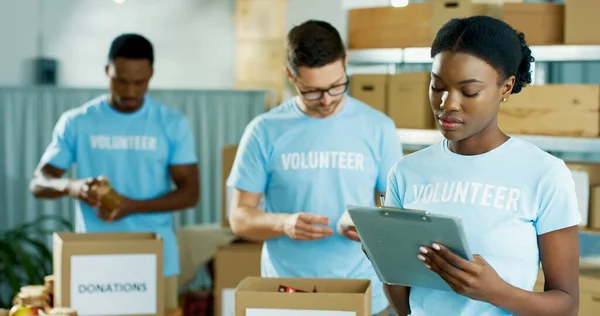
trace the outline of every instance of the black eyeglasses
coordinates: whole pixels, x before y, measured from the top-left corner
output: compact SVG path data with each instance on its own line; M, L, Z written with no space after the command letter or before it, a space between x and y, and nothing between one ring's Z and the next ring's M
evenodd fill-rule
M304 99L308 101L314 101L319 100L323 97L324 93L328 93L331 96L338 96L343 94L347 92L349 85L349 81L350 81L348 76L346 76L346 82L344 83L333 86L327 89L320 89L308 91L303 91L298 87Z

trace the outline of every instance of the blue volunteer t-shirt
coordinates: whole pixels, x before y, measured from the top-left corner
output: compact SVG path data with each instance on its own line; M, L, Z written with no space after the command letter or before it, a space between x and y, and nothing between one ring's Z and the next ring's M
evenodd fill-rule
M572 174L563 161L518 138L512 137L502 145L487 153L471 156L458 155L449 150L446 140L405 157L394 166L389 177L386 205L390 206L424 210L434 213L461 217L471 251L482 256L507 283L525 290L532 291L538 274L540 259L537 237L542 234L580 224L580 217ZM415 287L410 290L410 305L413 316L433 316L444 315L479 316L509 315L511 313L485 302L476 301L455 293Z
M183 114L146 97L142 108L133 113L127 114L116 111L108 104L106 96L101 96L77 108L67 111L61 116L54 129L52 140L42 157L42 161L67 171L75 162L78 178L106 176L115 190L126 197L134 199L151 199L159 197L172 190L169 166L173 165L196 164L197 160L189 122ZM178 275L180 271L178 246L173 225L173 214L169 212L131 215L112 223L106 223L96 216L97 211L83 202L77 201L76 228L78 232L154 232L160 235L164 242L164 276Z
M271 213L292 213L303 212L320 214L329 218L330 227L334 229L347 204L374 205L374 190L385 192L388 172L396 161L402 157L402 147L396 133L394 122L382 113L355 99L348 97L339 113L327 118L313 118L303 113L292 99L254 119L248 126L239 145L238 152L227 184L240 190L265 194L265 211ZM362 253L360 243L348 239L337 232L331 237L315 241L296 241L286 236L265 241L262 254L262 275L266 277L304 277L372 279L373 313L381 312L388 304L383 288L366 256Z

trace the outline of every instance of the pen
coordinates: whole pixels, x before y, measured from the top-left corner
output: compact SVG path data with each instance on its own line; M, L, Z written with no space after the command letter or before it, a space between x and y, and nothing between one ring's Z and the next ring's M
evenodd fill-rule
M380 194L380 205L382 208L385 204L384 195L382 194Z

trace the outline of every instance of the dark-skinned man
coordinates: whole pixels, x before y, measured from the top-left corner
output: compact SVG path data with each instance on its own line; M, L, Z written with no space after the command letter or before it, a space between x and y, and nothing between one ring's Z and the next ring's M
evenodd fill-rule
M35 197L48 199L70 196L77 200L76 226L77 232L154 232L160 235L164 241L165 308L177 307L177 276L180 272L178 246L173 225L173 211L193 207L199 199L199 187L197 158L189 122L183 114L160 103L146 95L149 83L153 75L154 51L151 43L145 37L135 34L123 34L114 39L109 51L106 73L109 79L109 93L92 100L81 106L65 112L58 121L54 129L51 142L44 153L32 179L30 187ZM102 203L94 184L98 182L98 176L105 176L111 185L124 199L117 209L109 209ZM77 179L70 179L62 177L73 164L77 164Z

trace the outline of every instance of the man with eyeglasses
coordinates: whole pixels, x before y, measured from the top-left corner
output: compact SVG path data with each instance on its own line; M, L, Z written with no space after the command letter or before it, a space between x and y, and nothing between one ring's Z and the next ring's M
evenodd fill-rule
M397 138L394 122L382 113L345 94L350 81L346 73L347 56L342 41L336 29L326 22L310 20L293 28L287 36L287 75L299 95L254 119L247 127L241 141L227 185L233 188L230 215L231 228L236 235L251 240L264 241L261 262L262 277L344 278L372 280L372 315L385 315L388 304L382 285L363 252L356 232L338 228L337 223L348 204L375 205L375 190L382 193L386 191L387 175L393 164L402 157L402 146ZM264 195L264 210L258 207Z

